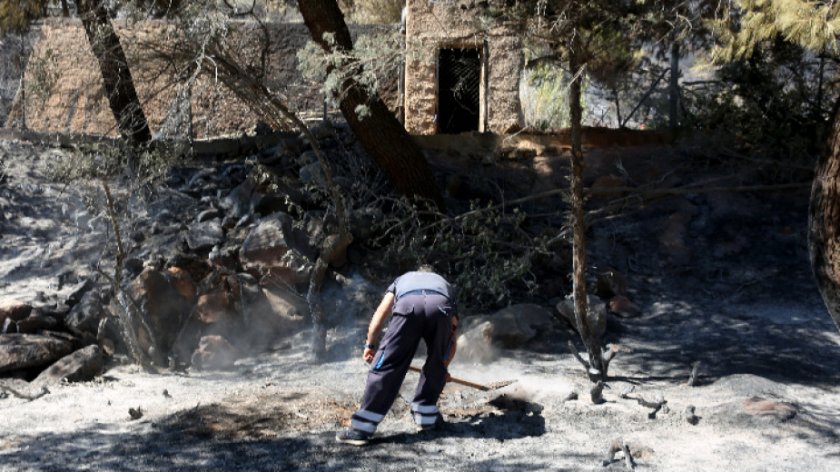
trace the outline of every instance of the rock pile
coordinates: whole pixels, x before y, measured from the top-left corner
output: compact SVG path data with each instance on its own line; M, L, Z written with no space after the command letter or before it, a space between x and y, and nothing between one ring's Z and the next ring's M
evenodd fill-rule
M105 359L129 357L155 368L227 368L242 356L265 351L309 323L306 295L311 274L324 240L335 230L334 216L327 213L324 193L310 185L319 172L312 153L302 138L290 135L277 144L243 160L206 159L203 167L179 167L171 171L164 182L140 195L117 196L116 209L126 208L117 225L124 239L124 263L118 272L112 260L101 261L100 274L77 280L77 287L68 298L51 304L36 300L21 302L6 301L0 308L0 376L35 379L45 383L56 380L77 381L91 378L101 370ZM368 283L334 273L322 288L331 294L326 312L335 316L352 316L372 309ZM341 146L353 146L352 137L320 130L326 152L338 153ZM329 261L335 269L347 262L345 253ZM73 274L63 274L64 279L73 280ZM348 179L338 184L350 185Z

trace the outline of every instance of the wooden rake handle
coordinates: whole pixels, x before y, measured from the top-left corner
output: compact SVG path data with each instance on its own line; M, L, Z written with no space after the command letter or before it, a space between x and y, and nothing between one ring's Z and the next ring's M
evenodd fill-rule
M449 381L463 385L483 391L488 391L492 389L487 386L462 379L450 376ZM414 366L410 366L409 370L420 373L422 369Z

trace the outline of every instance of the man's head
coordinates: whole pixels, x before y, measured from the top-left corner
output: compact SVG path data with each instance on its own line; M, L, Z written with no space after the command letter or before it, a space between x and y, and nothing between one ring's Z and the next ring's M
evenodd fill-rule
M433 266L429 264L425 263L419 265L416 271L419 272L428 272L432 273L436 271L435 270Z

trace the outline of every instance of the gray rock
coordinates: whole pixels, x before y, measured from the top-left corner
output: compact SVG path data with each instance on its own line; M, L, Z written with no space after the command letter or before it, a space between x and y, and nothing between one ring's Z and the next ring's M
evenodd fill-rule
M104 367L104 360L102 352L99 346L91 345L74 352L60 359L47 369L42 372L33 382L37 384L48 384L59 383L63 381L72 382L77 382L90 381L102 372Z
M598 338L602 337L606 330L606 304L600 301L596 297L588 296L588 306L589 310L587 318L588 319L590 331ZM577 330L576 318L574 312L574 301L569 298L557 303L556 308L560 314L569 324L572 328Z
M215 208L210 208L199 213L197 217L196 216L196 221L203 222L214 219L219 218L222 216L221 212Z
M32 306L28 304L17 302L8 302L0 306L0 327L2 327L7 320L14 321L18 321L27 318L32 310Z
M35 367L46 366L68 354L72 351L72 345L69 341L45 335L25 334L2 334L0 338L0 373Z
M499 349L494 346L492 340L494 329L493 324L489 321L482 321L477 324L471 324L472 327L465 331L459 337L457 341L458 348L457 359L481 363L489 363L499 358Z
M74 306L65 318L64 322L66 327L73 333L81 336L90 335L96 335L100 319L104 316L105 312L103 303L100 294L98 290L91 290L84 295L79 303Z
M289 249L286 236L291 226L291 219L287 214L278 213L265 218L255 227L249 233L243 242L240 252L240 260L245 268L262 267L268 268L281 266L281 259Z
M153 351L152 360L159 365L166 365L166 355L171 348L184 321L189 315L191 306L163 273L152 269L146 269L127 287L127 292L134 301L138 312L133 318L140 348L145 352ZM141 325L140 317L147 321Z
M520 348L535 338L541 333L548 331L553 327L554 319L550 311L536 304L520 304L506 307L491 315L471 317L466 324L465 329L473 329L470 327L490 323L488 341L496 347L505 348ZM482 329L482 333L486 334L487 326Z
M189 248L194 251L198 251L208 249L223 242L224 238L224 233L222 229L221 222L217 219L201 222L191 226L186 236L186 241Z
M322 171L318 162L314 162L301 167L299 174L299 178L304 184L313 185L324 189L326 186L325 180Z
M228 341L224 337L216 335L210 335L200 338L199 346L193 354L191 360L191 364L194 368L208 370L230 368L241 355L239 351Z
M45 329L53 329L58 325L58 321L53 317L44 315L38 312L33 312L30 316L23 320L16 322L17 328L17 332L22 333L33 334Z
M252 197L255 189L254 185L251 181L247 179L235 188L225 197L219 202L221 207L227 211L230 216L238 219L250 214L252 210Z

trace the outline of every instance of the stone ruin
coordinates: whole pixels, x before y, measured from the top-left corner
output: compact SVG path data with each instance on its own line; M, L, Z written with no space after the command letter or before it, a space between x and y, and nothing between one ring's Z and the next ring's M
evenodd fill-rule
M519 95L519 83L524 61L520 34L515 26L490 22L488 27L480 20L488 15L489 4L497 2L408 0L405 21L406 60L405 75L405 126L409 133L421 135L475 131L508 134L522 129L524 124Z
M524 122L518 92L523 61L522 46L516 27L493 21L487 22L488 2L452 2L409 0L406 5L404 23L405 67L394 66L393 76L380 84L380 95L390 109L403 112L405 128L414 135L447 134L473 131L506 134L523 129ZM152 20L136 22L114 21L114 25L121 38L138 93L151 128L157 136L203 140L254 132L259 122L257 115L211 74L201 73L189 87L183 87L185 74L156 52L177 41L176 25L168 21ZM117 136L116 124L107 103L98 68L79 20L51 19L43 21L23 78L24 85L15 98L5 126L22 127L38 132ZM302 23L267 23L269 43L265 72L266 84L305 118L319 118L324 112L324 98L319 84L306 81L298 71L297 53L311 37ZM250 22L232 22L228 41L236 45L246 63L259 66L262 47L262 31ZM350 25L354 37L367 34L396 34L396 25Z

